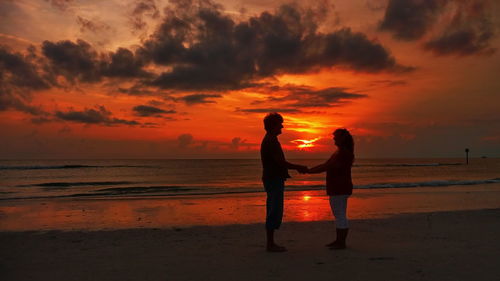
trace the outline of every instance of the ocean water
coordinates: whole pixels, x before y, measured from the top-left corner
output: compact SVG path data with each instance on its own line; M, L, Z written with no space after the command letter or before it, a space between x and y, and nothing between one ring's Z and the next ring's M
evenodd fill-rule
M14 200L32 198L91 197L103 198L118 197L186 196L235 193L263 192L261 180L261 167L260 160L245 159L239 160L204 160L0 160L0 200ZM467 166L462 159L357 159L352 170L353 180L356 189L428 188L459 185L475 185L493 183L500 183L500 158L473 158ZM319 190L324 189L325 174L303 175L291 171L292 178L287 181L287 190ZM290 160L290 162L312 166L322 163L324 160L312 159Z

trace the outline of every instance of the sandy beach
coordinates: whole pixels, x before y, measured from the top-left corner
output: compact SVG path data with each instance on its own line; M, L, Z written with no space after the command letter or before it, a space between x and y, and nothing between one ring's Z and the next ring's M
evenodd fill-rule
M277 234L277 240L290 250L285 253L268 253L264 251L264 233L262 219L264 213L263 194L229 195L213 198L200 197L178 198L106 199L0 201L0 280L18 280L315 280L498 280L500 273L495 261L500 250L500 190L497 184L489 185L420 189L358 191L350 200L351 231L348 240L348 250L332 251L323 246L333 238L334 228L324 194L319 192L287 192L285 222Z
M136 229L109 231L88 231L4 232L0 234L1 268L1 280L241 280L497 280L500 273L496 262L500 247L498 240L500 233L500 209L426 213L402 215L386 219L354 220L351 225L352 234L349 238L347 250L335 251L326 249L323 244L329 241L333 233L332 224L327 222L286 223L278 233L278 239L290 249L285 253L268 253L264 251L263 226L259 224L159 229Z

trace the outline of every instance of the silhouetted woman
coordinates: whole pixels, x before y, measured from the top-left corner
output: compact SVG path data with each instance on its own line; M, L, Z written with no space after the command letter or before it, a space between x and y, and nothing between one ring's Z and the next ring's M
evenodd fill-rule
M353 183L352 185L351 169L354 159L354 142L352 137L348 130L343 128L335 130L333 137L334 142L338 149L333 154L327 162L309 169L309 173L317 173L326 172L326 188L329 199L332 212L335 218L336 232L336 240L326 245L332 249L346 249L346 239L349 228L347 217L347 204L348 198L352 193Z

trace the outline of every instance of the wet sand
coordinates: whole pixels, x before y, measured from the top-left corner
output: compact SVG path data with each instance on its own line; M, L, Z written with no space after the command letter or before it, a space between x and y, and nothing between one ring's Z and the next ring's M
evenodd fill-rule
M61 230L106 230L144 228L161 228L194 226L262 223L265 216L265 193L232 194L212 196L196 196L150 197L128 198L124 197L103 199L97 198L70 199L0 200L0 231ZM348 216L352 219L386 218L397 214L500 208L500 184L418 188L357 190L349 200ZM293 191L285 193L285 222L300 222L332 220L328 199L323 191Z

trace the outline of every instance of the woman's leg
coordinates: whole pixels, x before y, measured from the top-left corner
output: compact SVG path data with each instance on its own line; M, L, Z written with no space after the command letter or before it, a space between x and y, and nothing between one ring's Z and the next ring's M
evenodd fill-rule
M330 204L333 216L335 217L335 220L336 228L344 229L349 227L348 223L347 214L347 203L349 195L336 195L334 196L330 196Z
M347 235L349 227L347 216L347 203L349 195L338 195L334 196L330 196L330 204L332 212L335 218L336 232L337 236L335 241L327 245L327 246L331 247L335 249L342 249L346 247L345 242Z

